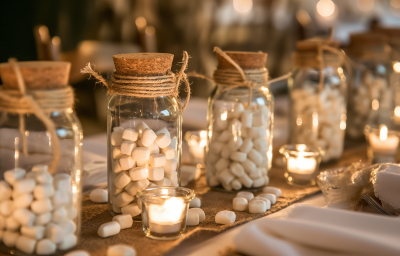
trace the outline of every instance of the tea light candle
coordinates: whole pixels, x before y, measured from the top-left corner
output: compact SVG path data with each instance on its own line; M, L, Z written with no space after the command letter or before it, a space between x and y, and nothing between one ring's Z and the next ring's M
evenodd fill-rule
M379 131L379 137L374 133L371 132L369 135L369 141L374 153L381 154L387 154L392 155L396 154L399 142L399 138L395 135L388 135L388 129L386 125L381 125Z
M182 220L182 214L186 205L183 199L175 197L171 197L170 199L167 199L163 205L149 205L149 227L151 232L155 232L161 234L177 233L181 230Z
M312 174L315 170L317 163L315 159L313 158L304 158L301 151L300 153L299 151L299 155L297 158L293 157L289 157L287 165L288 171L289 171L293 173L304 174Z

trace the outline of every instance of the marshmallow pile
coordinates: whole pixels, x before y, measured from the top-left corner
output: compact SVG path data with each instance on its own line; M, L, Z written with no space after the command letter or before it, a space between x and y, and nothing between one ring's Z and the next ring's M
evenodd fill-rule
M269 184L268 171L272 155L271 124L269 120L269 109L264 105L253 104L247 109L240 103L235 103L231 111L224 111L218 108L214 110L214 118L212 126L212 135L207 156L208 184L212 187L221 185L226 191L239 190L243 188L260 187Z
M186 224L188 226L195 226L199 225L199 223L205 220L205 212L200 208L201 206L201 201L199 198L195 197L190 203L189 208Z
M117 244L115 245L109 246L107 249L107 256L136 256L136 252L134 248L131 246L124 244ZM67 256L90 256L90 255L87 251L81 250L74 250L64 255Z
M272 207L270 206L276 204L276 200L281 194L281 190L277 188L273 187L265 187L260 195L254 197L253 193L244 191L237 193L236 197L233 200L233 209L236 211L244 211L248 210L250 214L251 213L264 213Z
M63 173L58 173L53 176L49 173L47 165L34 165L30 173L20 168L9 170L4 173L4 181L0 181L0 236L3 242L7 247L11 248L15 247L19 250L27 254L47 255L52 254L57 250L67 250L73 247L77 244L77 238L75 234L77 228L74 220L77 215L77 210L74 208L73 203L70 175Z
M105 238L116 235L120 232L121 229L126 229L132 227L133 223L132 215L128 213L124 213L124 214L114 216L111 222L108 222L101 225L98 229L98 235L103 238ZM139 208L135 211L140 213L140 209ZM137 204L136 207L137 209Z
M177 146L177 137L170 138L170 134L166 128L164 128L156 132L149 128L144 122L140 122L134 129L130 128L114 127L111 134L112 156L113 159L111 179L111 203L115 213L127 212L138 215L140 211L137 214L138 205L133 203L135 196L138 191L151 186L178 186L178 177L177 173L178 159L176 154Z
M296 144L305 144L313 146L317 146L326 151L322 159L323 162L339 159L342 155L344 142L344 132L346 128L346 103L345 98L338 89L333 89L329 86L325 86L319 93L317 86L309 85L305 84L302 88L294 89L291 94L292 107L291 118L291 143Z

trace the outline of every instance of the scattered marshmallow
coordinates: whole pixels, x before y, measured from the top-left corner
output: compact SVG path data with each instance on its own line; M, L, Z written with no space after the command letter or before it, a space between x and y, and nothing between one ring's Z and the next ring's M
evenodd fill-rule
M266 206L266 210L269 210L271 207L271 201L263 197L255 196L257 197L255 197L251 200L261 200L265 202Z
M249 201L253 199L254 197L253 193L245 191L240 191L242 192L238 192L236 196L237 197L241 197L245 198Z
M264 193L270 194L274 194L276 197L277 198L281 196L281 190L277 188L273 187L265 187L263 190Z
M205 220L205 214L204 210L203 210L200 208L190 208L189 210L189 214L190 212L194 212L199 215L199 222L201 222Z
M108 202L108 191L104 189L95 189L90 192L90 199L92 202L99 203L104 203Z
M235 221L236 217L235 213L231 211L228 211L224 210L226 211L221 211L216 214L215 218L215 222L218 224L233 224Z
M261 200L255 199L257 200L251 200L249 203L249 213L265 213L267 211L267 207L265 202Z
M113 245L108 247L107 252L107 256L136 256L136 252L134 248L130 246L122 244L116 244L118 245Z
M273 205L276 203L276 198L275 194L272 194L264 193L257 196L259 197L263 197L269 200L270 200Z
M189 207L192 208L200 208L201 206L201 200L197 197L196 197L190 202Z
M130 204L121 208L122 215L123 214L128 214L133 217L138 216L141 212L141 210L136 203L131 203L133 204Z
M196 212L190 211L189 210L187 217L186 225L189 226L195 226L199 225L199 216Z
M243 211L247 210L249 204L247 199L243 197L235 197L233 200L233 209L236 211Z
M133 223L133 220L131 214L120 214L122 215L117 215L113 217L112 221L119 223L121 229L124 229L132 227Z
M118 222L114 221L110 221L112 222L105 223L100 226L97 233L100 237L104 238L108 237L113 236L119 233L121 228Z

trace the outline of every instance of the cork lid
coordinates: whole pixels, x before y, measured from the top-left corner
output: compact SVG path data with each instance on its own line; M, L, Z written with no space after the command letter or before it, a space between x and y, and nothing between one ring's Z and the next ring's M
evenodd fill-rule
M38 90L43 89L51 89L60 88L68 85L68 83L71 65L69 62L43 61L23 61L21 62L17 62L18 65L26 86L29 89L34 89ZM13 69L9 63L0 63L0 75L4 88L15 89L19 89L16 76Z
M224 52L244 70L249 69L258 69L265 68L266 63L267 59L267 54L262 52L246 52L230 51L226 51ZM218 63L218 69L235 69L235 67L217 52L216 51L216 56Z
M385 45L388 41L388 37L381 33L371 32L367 32L365 33L361 33L351 34L350 37L350 45L355 46L353 47L362 46L381 46Z
M129 53L123 54L113 55L113 59L117 74L127 76L139 76L162 75L166 75L171 68L174 55L166 53Z
M319 45L325 44L326 45L331 47L338 48L340 47L340 43L336 41L328 41L324 39L320 38L313 38L309 39L296 42L296 46L298 51L308 51L317 50Z

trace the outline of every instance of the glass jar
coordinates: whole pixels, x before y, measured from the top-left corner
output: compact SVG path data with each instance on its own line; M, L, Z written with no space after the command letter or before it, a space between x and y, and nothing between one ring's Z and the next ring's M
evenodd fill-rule
M242 86L231 88L234 84L224 81L216 82L216 86L209 98L207 122L206 171L208 186L225 191L250 190L256 191L269 183L268 172L271 168L272 154L273 111L274 99L267 85L266 79L262 83L257 83L250 91L248 87ZM260 76L267 76L267 70L264 68L267 56L263 53L225 52L235 62L242 67L248 81L256 82L250 74L252 70L258 70ZM225 69L224 61L217 52L218 64L218 69ZM246 69L246 65L255 59L258 65ZM251 102L249 103L249 95L251 90ZM234 68L227 65L228 70Z
M180 169L182 130L182 108L180 102L176 96L139 97L124 95L120 93L111 93L109 97L107 111L108 159L108 174L109 208L112 215L128 212L139 221L140 211L137 198L135 198L137 192L151 186L180 186ZM126 58L136 63L137 70L123 75L140 76L147 76L150 74L140 73L146 70L142 63L142 58L146 58L145 54L130 54ZM166 74L171 67L173 54L158 54L168 64L161 67L162 71L154 71L159 75ZM127 55L122 54L113 56L116 69L116 73L122 73L123 66L118 65L119 59ZM149 59L155 63L158 59Z
M316 68L297 68L288 82L290 98L290 115L289 119L290 137L290 144L304 144L314 147L320 147L325 153L322 158L322 162L327 162L333 160L338 160L342 155L344 143L344 135L346 127L346 97L347 89L346 80L341 67L326 66L322 71ZM323 83L321 87L320 83L320 76L323 71Z
M55 245L51 254L61 254L65 252L55 252L56 248L60 250L68 250L76 245L79 238L81 223L81 196L82 192L81 183L82 169L81 164L81 151L83 135L81 125L73 109L73 89L67 86L69 75L70 63L62 62L21 62L17 63L25 83L27 91L42 109L47 109L43 104L43 98L36 98L39 94L44 93L57 94L65 90L69 92L64 96L70 99L71 105L62 110L54 111L44 111L48 118L54 125L59 142L59 160L54 172L50 168L54 158L54 142L49 131L42 120L32 113L18 114L11 110L0 112L0 180L1 188L0 219L4 217L6 222L12 223L12 216L16 216L18 211L24 211L28 215L33 216L29 223L19 223L23 226L33 225L37 228L49 228L54 236ZM14 73L8 63L2 63L0 67L0 73L3 83L1 93L13 95L19 92ZM32 254L35 248L33 240L28 240L23 242L27 246L24 251L17 243L16 247L24 253L18 252L19 255ZM12 239L3 241L6 246L1 246L0 250L9 253L16 254ZM19 225L14 226L6 224L8 233L4 232L3 238L20 232ZM26 140L26 154L24 154L23 140ZM35 253L39 255L43 254L38 248ZM11 212L14 207L12 215L6 212L7 207ZM49 96L46 100L50 101L55 100ZM48 73L51 68L55 73ZM7 193L11 193L12 201ZM18 223L21 218L16 217ZM52 250L51 246L47 249Z

